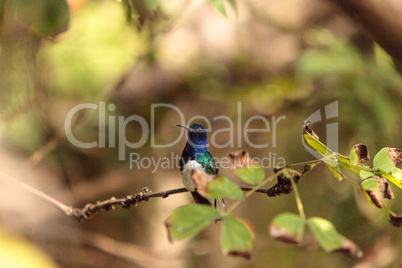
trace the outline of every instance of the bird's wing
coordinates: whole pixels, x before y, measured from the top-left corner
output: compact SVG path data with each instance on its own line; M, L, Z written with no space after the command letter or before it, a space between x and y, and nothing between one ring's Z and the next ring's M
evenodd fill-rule
M184 158L185 157L181 156L180 161L180 172L183 173L184 163L185 163Z
M183 150L180 160L180 169L181 173L183 173L184 165L189 161L195 159L189 154L190 148L190 146L187 142Z
M217 175L219 171L219 167L215 160L213 158L211 154L207 151L204 152L197 157L196 161L201 164L207 174L216 175Z
M200 195L198 192L195 191L191 192L191 193L194 199L197 204L202 204L211 206L212 205L209 200Z

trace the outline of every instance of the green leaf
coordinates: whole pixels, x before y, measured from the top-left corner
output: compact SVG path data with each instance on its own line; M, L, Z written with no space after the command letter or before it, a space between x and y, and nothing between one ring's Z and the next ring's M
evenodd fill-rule
M394 195L391 188L389 186L387 179L381 176L372 176L367 179L363 180L362 184L361 185L363 189L367 194L370 198L371 200L377 207L382 208L383 206L382 199L386 198L389 199L393 199Z
M393 176L400 182L398 183L402 183L402 169L398 168L394 168L392 171L392 176Z
M396 70L394 62L391 56L377 43L375 43L374 46L374 58L376 63L378 67L388 72L392 72Z
M346 158L340 155L337 158L337 162L338 160L336 167L338 169L345 169L355 173L356 175L360 175L359 174L362 169L362 167L358 166L351 165L349 162L349 159ZM331 161L327 161L327 163L331 163Z
M317 217L312 217L307 220L307 223L311 231L321 246L328 252L336 250L342 247L342 244L344 240L344 237L338 233L335 228L331 222L325 219Z
M219 218L219 212L214 208L210 206L206 205L187 205L178 208L172 212L172 213L164 222L168 232L169 241L172 242L176 240L181 240L195 235L208 226L212 222Z
M366 179L370 177L375 176L375 174L373 172L362 169L359 174L359 175L361 178L362 179Z
M308 134L304 134L304 136L306 139L309 145L318 152L325 157L326 157L332 154L332 151L321 142L312 136Z
M234 256L240 256L249 259L252 257L254 249L254 233L251 229L250 226L246 225L243 221L233 216L228 215L223 217L222 218L221 243L222 251L223 249L224 254Z
M211 0L211 1L213 5L223 16L227 17L227 15L226 10L224 5L223 0Z
M33 25L40 34L42 36L55 36L60 33L66 31L68 28L70 16L69 13L69 6L65 0L42 0L38 2L42 5L35 7L41 9L40 13L35 19Z
M402 189L402 185L400 181L395 177L387 172L381 169L379 169L379 171L383 177L384 177L397 186Z
M378 169L382 169L384 171L388 173L391 172L394 167L395 169L395 165L393 161L389 155L388 150L387 148L382 148L376 155L374 158L373 163L374 168Z
M288 243L295 244L300 244L303 236L304 230L305 225L302 218L299 215L291 213L283 213L276 216L272 221L270 225L270 235L274 238Z
M258 164L253 164L253 165L235 170L235 172L239 177L242 181L246 182L246 183L254 185L259 183L264 179L265 175L264 169Z
M370 179L365 179L361 184L363 190L367 199L368 199L369 203L375 207L382 208L383 206L381 199L378 194L380 191L380 186L378 180L375 178L368 178Z
M393 199L394 195L390 187L389 186L386 178L377 176L375 176L364 180L361 185L363 189L366 194L366 196L372 204L379 208L383 208L383 205L382 200L385 198L389 199Z
M237 1L235 0L228 0L229 3L235 12L237 13Z
M336 179L337 177L338 181L340 181L344 178L342 176L337 169L332 168L330 165L327 165L327 166L331 172L335 177Z
M208 184L208 192L207 197L210 199L214 199L222 197L225 197L233 199L241 199L243 196L243 192L238 185L233 182L227 178L223 176L219 176Z
M390 223L396 227L402 227L402 217L401 215L397 215L386 207L385 205L384 208L384 209L386 212Z
M363 144L356 144L356 146L355 144L351 150L350 155L350 157L349 155L350 160L349 164L353 166L357 166L359 163L363 163L369 160L370 159L368 151L367 146Z
M356 152L355 151L353 147L352 149L349 156L350 160L350 164L353 165L358 165L359 163L358 157Z
M347 239L343 236L337 232L333 224L329 221L325 219L317 217L312 217L307 220L308 226L316 239L323 249L328 252L339 251L346 252L354 256L358 257L362 257L362 253L360 249L351 241Z
M361 184L364 190L369 191L380 191L380 188L378 180L374 178L368 178L370 179L365 179Z

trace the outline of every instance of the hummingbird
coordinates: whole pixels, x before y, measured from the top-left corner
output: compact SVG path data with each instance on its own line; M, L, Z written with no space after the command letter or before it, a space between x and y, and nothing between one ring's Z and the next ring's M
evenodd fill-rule
M219 208L220 211L225 211L225 206L222 198L216 200L210 201L199 194L196 190L196 186L192 178L192 172L195 170L200 173L205 173L211 175L217 175L219 171L219 167L211 154L207 149L207 136L206 129L202 125L193 123L189 126L181 125L175 125L186 129L188 133L188 139L181 156L180 161L180 170L182 174L184 186L190 191L196 203L201 204L212 205L213 201L214 206Z

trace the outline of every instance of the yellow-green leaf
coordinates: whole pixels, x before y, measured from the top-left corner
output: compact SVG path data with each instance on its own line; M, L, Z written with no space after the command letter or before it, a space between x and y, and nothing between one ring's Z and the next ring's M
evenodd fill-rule
M356 175L360 175L359 174L362 169L362 167L358 166L351 165L349 162L349 159L346 158L340 155L336 158L338 162L337 163L335 166L337 169L345 169L350 171L356 174ZM327 163L331 164L332 161L327 161Z
M228 0L229 3L234 11L237 12L237 1L235 0Z
M385 205L384 208L384 209L386 212L390 223L396 227L402 227L402 217L401 215L397 215L386 207Z
M392 171L392 176L393 176L400 182L398 183L402 183L402 169L398 168L394 168Z
M392 171L393 168L395 168L395 165L388 152L388 148L382 148L376 155L374 158L373 163L374 168L378 169L382 169L384 171L388 173Z
M264 169L258 164L253 164L253 165L235 170L235 172L239 177L242 181L246 182L246 183L254 185L259 183L264 179L265 175Z
M224 4L223 1L224 0L211 0L211 1L213 5L223 16L227 17L226 9Z
M238 185L233 182L227 178L223 176L219 176L208 184L208 192L207 197L211 199L223 197L225 197L233 199L241 199L243 196L243 192Z
M336 179L337 177L338 181L340 181L344 178L342 176L337 169L332 168L331 166L327 165L327 166L331 172L335 177Z
M370 159L368 151L367 146L363 144L355 144L351 150L349 158L350 158L350 165L356 166L357 165L360 163L363 163L369 160Z
M378 179L376 179L380 177L374 177L366 179L361 183L361 185L366 197L370 203L372 205L376 207L381 208L383 207L382 198L383 200L384 196L382 193L381 188L382 188ZM384 178L381 179L385 180Z
M309 228L318 242L323 248L325 251L330 252L339 251L347 253L351 255L359 258L363 256L362 252L354 243L337 232L333 224L329 221L325 219L317 217L310 217L307 221Z
M359 174L361 178L361 179L365 179L376 175L373 173L373 172L362 169Z
M176 240L181 240L195 235L208 226L212 222L219 218L219 212L214 208L210 206L206 205L186 205L179 208L173 211L171 215L164 221L168 234L169 241L173 242Z
M0 259L1 267L6 267L31 268L35 267L40 268L54 268L58 267L55 262L54 262L39 249L32 244L28 241L22 238L9 233L4 230L0 229Z
M270 234L273 238L292 244L300 244L303 236L305 224L303 220L299 215L291 213L283 213L276 216L272 221L269 228Z
M397 186L402 189L402 185L400 181L395 177L392 175L381 169L379 169L379 171L383 177L384 177Z
M308 134L304 134L304 136L306 139L309 145L318 152L325 157L326 157L332 154L332 151L321 142L319 140Z
M238 218L228 215L223 217L222 218L221 243L222 249L225 255L238 256L243 257L250 260L254 252L254 241L255 235L250 225L245 223Z

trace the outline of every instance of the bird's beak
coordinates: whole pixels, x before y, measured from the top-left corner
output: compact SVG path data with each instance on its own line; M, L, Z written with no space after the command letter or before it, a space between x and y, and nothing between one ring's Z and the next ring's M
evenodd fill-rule
M176 125L177 127L181 127L187 129L185 130L190 130L190 127L189 126L181 125Z

